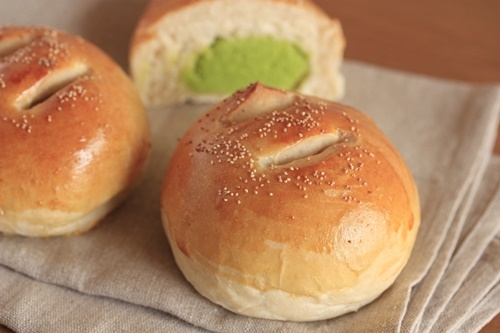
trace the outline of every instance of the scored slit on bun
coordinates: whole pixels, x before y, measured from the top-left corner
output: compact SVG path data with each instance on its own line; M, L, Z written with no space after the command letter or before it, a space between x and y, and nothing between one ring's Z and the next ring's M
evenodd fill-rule
M186 278L200 294L234 312L255 317L295 321L310 321L335 317L356 310L375 299L394 282L409 259L420 223L420 209L417 189L413 177L400 155L388 139L368 116L351 107L313 97L254 84L237 92L208 111L182 137L168 167L163 184L161 206L164 228L177 263Z
M131 81L116 63L99 49L80 37L48 28L6 26L0 28L0 233L39 237L77 234L89 230L119 204L139 182L143 174L151 145L149 125L146 112Z

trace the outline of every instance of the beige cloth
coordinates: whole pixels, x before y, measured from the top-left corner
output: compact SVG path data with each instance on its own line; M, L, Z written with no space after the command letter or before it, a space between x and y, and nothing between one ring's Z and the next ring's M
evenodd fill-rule
M472 209L466 221L466 226L462 231L462 236L448 266L423 314L423 320L420 324L418 332L444 332L443 322L452 315L455 328L459 323L455 310L469 312L481 300L483 293L488 292L488 288L500 278L500 261L497 257L500 253L500 171L500 162L497 158L490 163L488 172L484 178ZM467 291L465 303L461 304L458 297L462 292L458 290L463 284L468 284ZM485 273L487 281L474 280L482 278ZM492 272L484 273L484 269L492 270ZM486 202L490 204L485 207Z
M444 327L443 318L468 320L498 281L479 274L496 266L495 257L485 255L491 248L493 231L498 226L490 220L499 216L498 197L492 194L498 187L490 186L500 173L499 163L491 163L486 184L480 182L485 173L496 131L500 107L499 88L483 87L444 81L395 72L348 61L344 67L349 89L344 102L356 106L372 116L398 147L416 178L422 201L422 224L415 249L408 265L394 285L376 301L356 312L336 319L310 323L293 323L253 319L235 315L211 303L196 293L184 279L175 265L162 229L159 212L159 197L161 181L177 139L205 107L185 107L174 110L155 110L150 112L155 145L145 181L126 203L95 230L78 237L46 239L32 239L20 237L0 237L0 262L4 267L1 274L8 282L1 292L9 297L0 321L20 332L33 330L28 324L36 317L36 331L66 331L73 320L86 330L107 331L122 327L134 330L140 320L143 332L154 332L166 327L176 331L191 331L196 326L215 332L261 332L266 331L289 332L408 332L426 327L425 306L436 307L436 303L454 303L453 293L460 300L473 296L477 298L464 313L452 307L431 320ZM53 319L36 310L36 304L47 304L42 309L46 312L53 308L62 325L54 325ZM436 289L440 282L447 284L450 278L456 286ZM478 212L470 207L482 207L486 201L492 207ZM25 293L17 284L30 286ZM480 221L469 227L470 219ZM456 272L462 274L463 278L456 278ZM474 289L461 288L472 285ZM432 295L440 295L437 301ZM463 231L469 233L460 237Z
M500 103L500 88L450 82L392 71L348 61L343 69L347 79L347 94L344 101L370 114L399 149L416 178L421 198L423 220L417 243L409 263L394 285L376 301L355 313L331 320L308 323L293 323L254 319L235 315L211 303L197 294L181 275L174 262L161 226L159 207L160 184L177 139L205 108L185 107L175 110L150 110L155 145L144 184L106 221L96 229L82 236L68 238L34 239L19 237L0 237L0 322L19 332L57 332L80 331L105 332L125 331L158 332L197 332L201 331L228 332L417 332L438 327L446 331L460 330L467 332L477 330L499 311L498 302L498 261L491 259L499 255L491 219L497 219L499 200L491 184L500 172L497 161L485 172L496 133ZM42 3L21 0L1 3L0 23L45 24L80 34L99 45L125 66L128 39L145 0L128 1L126 6L115 0L92 0L73 2L49 0ZM461 307L463 300L470 301L469 306Z

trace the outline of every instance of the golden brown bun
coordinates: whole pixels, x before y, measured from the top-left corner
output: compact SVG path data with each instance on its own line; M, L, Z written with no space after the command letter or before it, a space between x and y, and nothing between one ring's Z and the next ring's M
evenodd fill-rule
M181 140L173 156L165 177L162 193L162 215L165 229L178 265L185 276L202 295L234 312L252 316L282 320L307 321L330 318L355 310L373 300L392 284L408 260L419 228L420 216L418 193L412 176L397 151L369 117L350 107L306 96L269 88L256 84L235 94L210 110L193 125Z
M104 53L79 37L46 28L22 27L0 27L0 233L32 236L48 236L80 233L89 229L120 203L142 175L150 148L150 136L147 114L131 82L121 69Z
M331 18L320 8L311 1L304 0L152 0L139 21L132 39L130 53L130 70L141 97L147 106L179 104L188 101L197 103L216 102L228 95L213 93L200 93L190 90L181 80L181 70L191 62L196 53L209 47L219 38L243 38L251 36L266 36L291 42L300 47L310 57L309 72L296 89L300 92L334 100L340 99L344 92L344 79L340 71L345 41L340 21Z

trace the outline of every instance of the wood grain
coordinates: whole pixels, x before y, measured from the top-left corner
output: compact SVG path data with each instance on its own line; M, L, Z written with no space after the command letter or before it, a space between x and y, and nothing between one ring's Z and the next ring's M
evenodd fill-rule
M449 79L481 83L493 83L500 84L500 1L496 0L473 1L469 0L430 0L410 1L388 0L317 0L317 3L333 16L341 20L347 39L346 58L363 61L385 67ZM480 333L493 333L500 332L500 316L496 316L487 326L482 329ZM500 142L498 138L494 153L500 154ZM0 333L11 333L8 329L0 326Z
M377 1L365 0L315 0L332 16L340 19L346 36L347 44L345 56L349 59L359 60L385 67L449 79L488 84L500 84L500 1L494 0L471 1L467 0L427 0L413 1L381 0ZM500 154L500 137L497 137L494 153Z
M339 18L342 24L347 41L346 58L357 60L390 68L448 79L487 84L500 84L500 1L494 0L471 1L467 0L430 0L410 1L388 0L316 0L331 16ZM481 333L500 333L500 314L482 329ZM494 153L500 154L500 137L497 137Z

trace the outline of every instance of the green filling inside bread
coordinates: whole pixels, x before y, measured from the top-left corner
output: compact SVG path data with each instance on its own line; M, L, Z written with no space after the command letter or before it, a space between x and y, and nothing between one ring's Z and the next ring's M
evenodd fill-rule
M248 37L246 38L218 39L208 48L195 55L191 64L182 70L181 78L185 85L194 92L203 93L212 93L229 94L254 82L259 81L266 85L284 89L295 89L307 74L309 67L308 55L301 50L298 46L290 42L269 37Z

